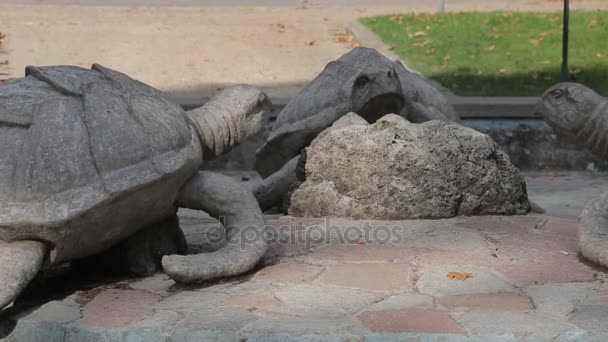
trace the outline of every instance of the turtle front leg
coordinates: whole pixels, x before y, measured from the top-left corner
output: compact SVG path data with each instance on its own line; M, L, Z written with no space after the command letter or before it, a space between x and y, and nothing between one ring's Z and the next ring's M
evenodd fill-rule
M604 267L608 267L608 192L605 192L587 204L582 213L581 218L579 236L579 246L581 254L586 258Z
M48 249L42 242L28 240L24 241L7 242L0 240L0 309L5 307L16 299L21 292L35 276L40 270Z
M267 210L280 203L291 188L293 184L297 182L296 171L300 154L299 156L294 157L279 170L270 176L257 182L246 183L246 187L249 188L257 200L262 210Z
M175 280L184 283L194 283L224 277L239 275L252 269L263 256L267 248L267 243L265 233L265 224L261 210L253 194L245 188L228 177L208 172L197 172L182 188L178 196L177 205L181 207L205 211L214 218L222 220L226 228L227 246L215 252L183 256L177 255L163 256L162 265L166 273Z

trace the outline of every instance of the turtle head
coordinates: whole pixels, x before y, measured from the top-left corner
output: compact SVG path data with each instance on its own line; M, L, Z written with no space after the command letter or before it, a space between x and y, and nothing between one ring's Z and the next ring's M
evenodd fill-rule
M377 70L362 71L355 76L352 88L352 111L358 114L371 124L386 114L400 112L404 104L403 94L399 78L396 71L389 63L386 67L382 67L374 68Z
M536 113L542 115L546 122L554 129L558 132L567 136L576 136L583 127L596 107L601 103L602 97L590 88L578 83L563 82L555 85L546 91L536 106Z
M227 152L237 144L262 131L272 112L272 105L268 96L261 89L248 85L238 85L224 89L207 102L204 106L191 110L187 114L192 122L196 125L203 145L203 156L206 160L215 158Z
M234 117L240 127L239 131L241 134L241 141L246 139L262 131L272 112L272 105L268 96L259 88L249 85L238 85L225 89L226 95L234 100L230 106Z

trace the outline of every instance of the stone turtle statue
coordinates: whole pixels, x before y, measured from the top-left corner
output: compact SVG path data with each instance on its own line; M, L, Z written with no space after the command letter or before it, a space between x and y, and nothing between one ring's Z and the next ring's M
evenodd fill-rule
M0 244L0 309L9 304L40 270L62 262L80 259L100 253L145 228L165 221L175 215L178 207L202 210L216 217L223 216L229 242L238 240L241 230L255 228L258 238L244 243L233 243L214 253L182 256L173 255L162 257L164 271L178 282L195 282L242 273L252 269L266 251L263 215L253 195L245 188L223 176L199 171L202 162L226 151L233 145L260 130L270 112L270 101L264 93L252 86L238 86L224 91L207 106L187 112L168 100L158 91L121 73L94 64L91 70L71 66L27 67L25 77L0 84Z
M432 120L438 120L450 123L456 123L460 122L460 118L454 109L448 102L445 96L425 79L417 73L407 70L403 64L399 61L395 61L395 69L400 79L404 100L404 106L399 114L412 123L421 123Z
M316 136L348 112L355 112L369 122L374 122L387 113L399 113L404 103L402 89L394 63L373 49L360 47L352 50L335 61L329 63L321 73L307 86L279 113L270 135L263 146L256 152L256 168L264 179L261 183L252 185L252 189L262 208L265 209L277 203L295 180L295 169L301 150L309 145Z
M601 96L591 89L581 84L564 82L556 85L547 90L537 105L537 112L543 115L546 122L558 133L573 140L577 144L588 149L597 156L608 159L608 99ZM585 207L581 215L581 221L579 235L579 243L580 253L586 258L605 267L608 267L608 191L591 200Z

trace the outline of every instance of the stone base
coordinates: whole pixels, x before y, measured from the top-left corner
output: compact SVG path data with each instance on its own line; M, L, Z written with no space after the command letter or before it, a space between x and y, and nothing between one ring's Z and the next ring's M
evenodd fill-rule
M608 313L608 275L577 258L577 220L537 215L507 217L461 217L443 220L380 221L356 221L341 219L297 219L285 216L268 218L269 227L275 234L266 262L268 266L242 277L185 288L177 285L164 274L143 278L114 281L72 293L62 299L45 301L39 308L8 311L13 315L4 321L8 341L68 341L101 340L116 341L215 340L245 341L327 339L331 340L388 338L392 341L438 339L449 341L479 340L488 341L516 341L525 337L532 340L607 340L608 332L605 318ZM187 238L216 224L208 219L190 217L181 220Z

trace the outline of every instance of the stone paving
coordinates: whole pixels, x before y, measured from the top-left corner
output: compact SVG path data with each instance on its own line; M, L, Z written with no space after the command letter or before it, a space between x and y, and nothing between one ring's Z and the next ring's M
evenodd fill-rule
M384 221L354 221L342 219L299 219L286 216L268 216L273 242L263 268L243 277L191 287L179 287L163 273L146 278L111 281L89 289L76 291L56 300L44 301L41 307L13 313L16 324L7 341L194 341L323 340L356 341L384 339L391 341L415 340L476 341L545 340L567 341L608 340L608 274L577 258L577 220L532 214L512 217L487 216L438 220ZM182 222L191 244L196 245L191 237L217 225L211 219L191 218ZM458 272L462 277L450 278L451 272Z

